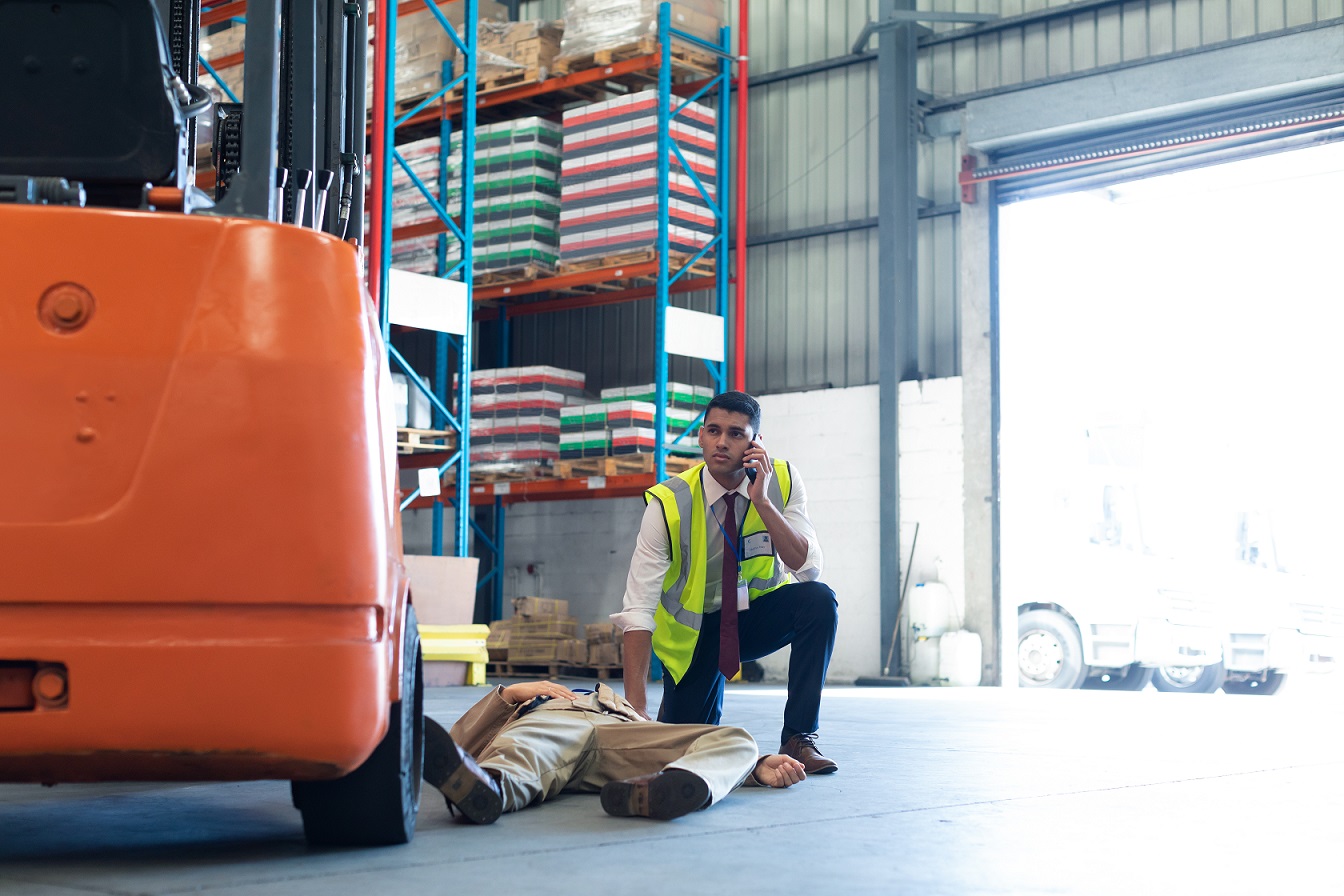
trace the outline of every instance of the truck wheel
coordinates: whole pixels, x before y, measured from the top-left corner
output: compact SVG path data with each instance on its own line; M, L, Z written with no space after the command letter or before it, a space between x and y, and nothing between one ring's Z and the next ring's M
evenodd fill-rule
M1073 622L1058 612L1044 609L1034 609L1018 614L1018 658L1020 686L1031 688L1071 689L1077 687L1086 671L1082 658L1082 645L1081 638Z
M1263 681L1256 679L1223 682L1222 686L1225 693L1241 695L1246 694L1272 695L1278 692L1287 676L1283 673L1277 672L1268 672Z
M1224 682L1226 675L1223 665L1219 662L1206 666L1173 666L1159 667L1153 678L1153 685L1158 691L1169 692L1208 694L1215 692Z
M1154 669L1136 663L1128 666L1118 673L1106 673L1105 679L1100 676L1085 678L1081 685L1083 689L1120 691L1139 691L1146 687L1148 683L1154 679Z
M405 844L412 840L418 811L423 767L423 673L419 634L414 609L408 604L403 642L402 699L390 705L388 732L368 759L348 775L331 781L299 781L291 783L294 803L301 811L305 836L310 845L368 846Z

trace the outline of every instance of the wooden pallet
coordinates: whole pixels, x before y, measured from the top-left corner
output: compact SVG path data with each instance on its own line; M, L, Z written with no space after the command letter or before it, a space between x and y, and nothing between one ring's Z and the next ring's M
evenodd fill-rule
M574 262L561 262L558 269L561 274L576 273L611 268L621 268L643 264L657 260L658 255L656 249L648 248ZM705 255L696 262L688 273L695 276L708 276L714 273L714 260ZM691 256L685 253L671 252L668 257L669 270L674 272L684 266Z
M555 467L556 475L560 478L582 478L596 476L633 475L654 472L654 456L650 454L633 454L627 455L587 458L557 461ZM701 461L700 458L673 456L666 456L666 468L669 473L673 474L685 471Z
M544 277L551 276L553 272L548 266L536 263L529 263L521 268L476 274L474 278L475 285L482 286L497 286L530 281Z
M492 92L542 82L548 77L549 73L546 67L528 67L495 74L485 78L478 78L477 87L477 98ZM465 94L464 85L460 85L449 92L448 98L453 101L461 101Z
M433 93L418 93L413 96L396 98L394 106L394 117L399 118L412 110ZM441 97L433 103L429 104L426 108L434 108L445 99Z
M530 663L492 662L486 665L486 676L513 678L594 678L600 681L623 677L623 666L619 664L601 665L578 665L560 662L540 663Z
M526 462L528 465L516 469L500 470L488 470L477 472L473 464L470 480L474 483L487 483L510 482L540 479L555 478L558 474L555 467L544 465L538 462ZM493 462L479 462L484 464Z
M588 53L555 60L554 65L554 75L561 76L572 72L601 67L617 62L659 52L659 42L655 35L646 35L635 42L601 49ZM695 71L708 76L718 75L718 61L714 54L674 41L671 50L674 66Z
M397 450L399 454L408 454L451 451L456 448L456 432L411 428L397 428Z

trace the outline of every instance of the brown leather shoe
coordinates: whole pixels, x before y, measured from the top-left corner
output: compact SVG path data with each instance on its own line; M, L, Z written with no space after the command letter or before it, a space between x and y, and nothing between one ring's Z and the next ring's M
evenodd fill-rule
M648 775L624 780L612 781L604 785L600 794L602 808L610 815L621 817L639 816L662 820L670 820L707 807L710 803L710 791L708 783L698 776L686 770L672 768Z
M839 769L836 762L824 756L816 747L816 734L796 734L788 739L781 747L780 752L801 762L808 775L823 775L833 773Z
M443 793L450 809L455 808L474 824L491 824L502 814L502 795L496 781L453 741L448 731L426 715L425 721L424 779Z

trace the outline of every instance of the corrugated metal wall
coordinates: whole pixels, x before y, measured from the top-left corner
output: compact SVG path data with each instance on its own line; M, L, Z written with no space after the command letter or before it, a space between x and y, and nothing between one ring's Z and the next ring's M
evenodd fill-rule
M920 45L919 84L941 109L965 97L1299 27L1344 16L1344 0L1089 0L1072 4L1007 0L921 0L920 10L999 13L1001 21L982 26L938 24ZM881 158L876 142L877 65L868 61L762 85L751 92L748 213L748 239L876 217L875 189ZM763 393L877 382L877 230L869 226L844 233L773 242L748 249L747 389ZM587 371L592 388L650 381L653 372L651 301L631 305L516 319L513 330L512 363L554 363ZM750 24L752 78L847 55L866 19L878 16L878 0L754 0ZM957 214L942 214L919 221L920 373L938 377L959 374L957 288ZM961 150L955 136L920 143L918 184L921 197L947 211L958 202L957 175ZM708 384L701 362L672 358L672 379ZM521 17L558 17L564 13L560 0L523 3ZM711 311L708 296L674 297L674 303Z

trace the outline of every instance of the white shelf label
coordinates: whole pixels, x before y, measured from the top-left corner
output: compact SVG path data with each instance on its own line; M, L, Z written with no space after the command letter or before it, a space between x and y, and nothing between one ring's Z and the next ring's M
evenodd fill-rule
M666 349L668 353L721 362L725 360L725 320L721 316L668 306L665 319Z
M422 496L432 497L441 494L441 483L436 466L418 469L418 475L420 492Z
M390 270L388 285L389 315L390 323L458 335L465 334L469 322L467 288L464 283L405 271L394 268Z

